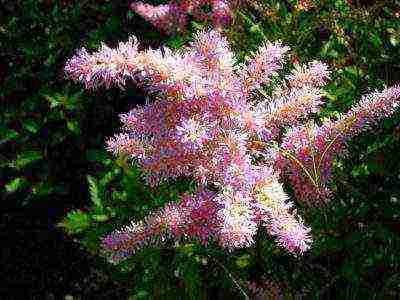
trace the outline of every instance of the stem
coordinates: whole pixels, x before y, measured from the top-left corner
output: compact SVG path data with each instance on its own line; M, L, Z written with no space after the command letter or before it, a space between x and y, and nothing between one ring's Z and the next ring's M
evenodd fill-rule
M322 154L318 163L318 168L320 168L322 164L323 160L323 159L325 155L329 149L333 144L336 140L338 135L336 135L330 142Z
M311 141L310 132L311 131L309 127L311 125L309 125L310 123L309 122L306 128L307 136L307 137L309 141L310 148L313 164L313 169L315 178L314 178L318 186L316 187L318 188L320 183L319 176L317 172L316 164L315 161L315 157L314 144L312 140Z
M225 266L216 259L214 257L213 259L227 274L239 290L242 293L246 300L250 300L250 298L243 289L240 285L239 283L233 276Z
M322 155L321 156L320 160L318 164L318 167L319 169L322 164L323 159L328 150L333 146L333 144L337 139L339 134L338 132L334 138L333 138L325 149ZM346 124L345 122L344 128L338 128L344 133L346 133L347 130L349 130L351 125L355 122L356 118L354 116L349 118L349 124Z
M307 169L295 156L291 155L288 151L284 150L280 150L283 155L295 162L300 166L309 178L314 186L318 188L318 186L311 175L308 171Z

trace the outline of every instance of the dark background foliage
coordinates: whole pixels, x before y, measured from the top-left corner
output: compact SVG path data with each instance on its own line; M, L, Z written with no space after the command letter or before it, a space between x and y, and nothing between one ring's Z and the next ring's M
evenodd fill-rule
M400 143L399 113L353 141L346 156L336 162L334 189L336 193L331 205L321 210L300 208L313 229L315 241L312 251L302 258L294 258L280 250L260 231L257 244L253 248L236 252L229 256L217 247L204 248L194 244L168 249L148 249L117 266L110 266L98 253L99 237L133 218L140 218L185 190L191 189L192 183L183 181L151 191L144 187L136 168L129 168L124 158L114 159L104 151L104 140L115 132L119 125L118 114L145 100L141 92L132 87L122 91L115 89L90 92L64 78L63 68L65 61L81 46L95 50L103 41L112 46L132 33L139 37L145 47L167 43L172 48L181 46L190 36L164 37L141 18L128 10L128 1L85 0L81 1L43 0L3 1L0 6L0 99L1 103L0 142L0 179L2 218L0 223L2 244L1 263L4 274L0 297L7 299L17 298L57 299L69 295L85 298L157 298L188 299L243 298L239 285L250 295L245 283L251 281L270 290L262 297L267 298L281 291L288 299L300 294L310 298L379 299L400 297L400 262L397 254L400 250L399 196L400 161L397 156ZM333 71L332 82L327 86L328 100L320 117L332 117L345 110L369 90L399 82L400 1L314 1L307 12L295 1L248 1L247 6L236 13L232 26L226 29L239 60L256 48L263 39L280 40L292 47L292 60L303 62L319 59L328 63ZM65 233L56 224L66 215L62 223ZM191 23L191 32L202 24Z
M85 175L97 172L101 166L98 161L103 161L108 158L104 150L104 139L112 134L119 124L118 113L128 110L134 103L143 103L143 98L133 89L122 94L116 89L105 92L89 92L65 79L63 68L66 60L81 46L94 50L103 40L112 45L132 32L139 33L148 45L156 46L162 38L152 34L152 29L139 18L128 18L128 1L46 1L28 0L24 1L2 1L0 8L0 80L1 84L0 99L1 103L0 142L1 155L0 176L1 202L2 213L1 226L2 249L1 264L4 269L1 296L10 299L15 292L19 300L22 293L42 299L47 294L59 297L68 293L93 296L122 295L117 286L101 274L97 276L93 260L75 243L54 226L72 208L85 206L90 201Z

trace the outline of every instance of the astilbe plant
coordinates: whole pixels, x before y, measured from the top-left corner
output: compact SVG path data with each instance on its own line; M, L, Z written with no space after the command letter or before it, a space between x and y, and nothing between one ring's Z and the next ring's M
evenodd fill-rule
M196 240L206 245L213 239L229 251L253 245L258 227L263 226L279 245L291 253L300 254L309 249L312 241L309 227L305 226L279 181L286 174L293 185L299 200L309 204L317 204L329 199L332 158L345 149L347 141L362 130L393 113L398 104L400 86L366 96L346 114L335 121L328 121L317 127L303 125L310 115L319 111L324 95L322 88L326 83L330 74L326 65L316 61L297 67L277 85L274 79L282 69L289 48L279 43L266 42L242 64L236 63L225 37L217 30L199 31L189 46L174 52L167 48L138 51L138 40L133 36L113 50L105 45L98 51L90 54L82 48L67 63L65 68L69 77L84 84L88 88L109 87L113 85L124 87L129 79L153 95L154 101L120 115L123 131L106 141L108 150L116 155L122 154L136 160L142 168L149 186L157 186L161 181L187 177L197 179L198 187L194 194L185 194L179 203L169 203L140 221L134 221L129 225L106 236L102 245L112 256L112 261L119 261L147 246L175 241ZM255 91L265 84L274 85L271 95L261 99L255 97Z

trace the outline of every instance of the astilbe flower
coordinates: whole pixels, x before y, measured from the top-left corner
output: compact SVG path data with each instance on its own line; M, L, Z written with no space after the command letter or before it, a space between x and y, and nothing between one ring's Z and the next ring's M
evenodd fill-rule
M111 74L117 84L124 85L129 78L155 96L154 101L120 116L123 131L107 142L107 149L115 154L124 153L137 161L143 170L148 184L154 186L165 180L169 180L184 176L195 178L200 185L193 195L184 195L179 203L170 203L147 217L105 237L103 246L114 254L114 260L118 261L146 246L194 238L205 245L212 239L228 250L252 246L258 227L264 226L281 247L294 254L306 252L312 241L309 228L304 225L277 178L287 172L299 199L308 202L326 199L333 156L344 149L345 142L365 127L394 112L399 96L399 88L395 87L365 98L338 121L325 122L323 126L310 128L300 125L310 114L318 112L324 95L321 88L330 76L326 65L316 62L296 68L270 96L254 104L252 91L260 85L268 83L282 68L288 48L278 43L264 43L254 56L238 68L226 39L216 30L198 32L189 46L175 52L168 49L138 51L136 37L131 37L127 44L121 43L115 51L104 47L110 55L102 62L100 74L97 63L100 53L89 54L84 48L68 61L66 71L69 76L91 88L111 84L110 77L101 74ZM287 128L291 128L286 134L281 142L282 135ZM281 147L271 147L275 143Z
M321 88L326 83L330 76L330 72L325 64L314 61L307 65L296 65L294 70L290 74L285 77L288 84L284 83L279 86L273 91L272 96L268 97L256 105L253 113L263 120L262 138L268 142L273 140L280 136L283 128L299 125L311 114L319 111L322 100L325 94ZM268 53L267 56L274 56Z
M191 14L195 20L202 21L211 20L214 28L225 26L229 24L232 18L232 9L238 5L240 1L212 0L172 0L168 4L158 5L153 5L144 3L140 1L131 3L131 9L140 15L154 26L163 31L170 34L179 31L184 31L189 19L187 15ZM211 12L209 13L202 8L207 5L211 6Z
M144 221L134 222L123 228L114 232L103 239L103 247L111 252L110 261L117 262L126 258L145 246L156 245L161 245L170 242L176 242L183 241L187 239L197 240L201 243L206 244L211 236L212 238L218 231L219 220L217 214L221 206L218 202L214 201L215 193L203 189L198 191L195 196L189 195L185 195L180 203L169 203L163 208L149 215Z
M277 243L290 252L295 253L302 253L307 250L312 240L309 234L310 228L305 227L300 217L296 218L296 213L291 212L292 205L289 201L287 194L283 190L282 185L272 175L257 184L256 192L257 204L260 213L259 218L265 225L269 233L277 238Z
M381 92L374 92L367 95L363 96L359 103L354 106L336 121L329 120L324 122L321 126L304 126L296 128L286 134L282 142L280 150L276 160L276 164L279 169L284 170L295 190L296 197L310 205L316 205L327 202L331 193L329 186L331 178L333 160L336 155L345 151L347 142L353 137L377 124L382 120L391 116L399 106L400 94L400 86L396 85Z
M266 84L270 82L273 76L277 70L281 69L284 57L285 54L289 51L289 47L283 45L279 42L275 43L265 42L252 57L247 58L247 64L239 67L244 70L241 72L242 76L241 80L244 82L244 88L248 91L260 88L262 84Z
M131 9L140 15L154 26L171 34L175 30L184 28L188 22L186 12L183 7L172 1L171 3L157 6L141 2L135 2L131 4Z
M258 227L251 208L252 200L247 197L238 191L234 191L230 188L226 188L219 196L217 201L224 207L219 212L219 217L222 221L219 231L219 241L222 246L230 250L238 248L248 247L253 244L255 235Z
M83 82L87 89L94 89L103 85L108 88L112 85L117 85L121 87L124 85L127 78L126 74L134 74L134 70L135 62L130 60L136 57L138 49L137 39L135 37L131 37L126 43L119 43L119 45L116 49L112 49L103 44L100 50L93 54L89 54L85 48L80 49L73 57L66 62L65 69L71 79Z

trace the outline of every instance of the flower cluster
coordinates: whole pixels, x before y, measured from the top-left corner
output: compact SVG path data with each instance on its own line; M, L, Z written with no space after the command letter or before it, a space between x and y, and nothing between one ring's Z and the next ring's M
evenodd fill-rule
M212 20L214 28L226 25L232 20L232 9L236 6L238 1L216 0L174 0L166 4L156 6L139 1L131 3L131 9L133 10L159 29L167 33L171 33L184 30L189 20L188 15L192 15L195 20L199 21ZM211 12L204 11L207 6L211 6Z
M320 126L307 126L297 127L286 134L280 146L281 147L276 158L276 166L280 169L284 171L295 190L296 198L305 202L310 205L316 205L327 201L331 192L329 189L329 183L331 176L333 158L346 149L346 143L354 136L376 124L380 121L391 116L399 106L400 92L400 86L395 86L380 92L374 92L365 96L345 114L335 121L330 120L325 122Z
M162 181L185 177L195 178L200 185L194 195L184 195L179 203L170 203L147 217L109 235L104 240L103 246L113 253L113 260L118 261L148 245L194 238L205 245L212 239L228 250L252 246L258 227L263 226L281 247L294 254L302 253L309 249L312 240L309 228L305 226L279 181L280 175L287 173L299 199L308 202L327 199L332 157L344 149L346 141L366 127L393 113L398 105L400 87L394 87L366 97L339 120L326 122L321 127L302 125L310 114L318 112L324 95L321 89L329 78L327 66L320 62L297 66L267 98L254 101L252 91L271 81L282 69L288 48L278 43L266 43L240 67L236 62L227 41L218 30L198 32L189 46L175 52L168 49L138 51L137 39L133 37L113 50L104 45L100 51L90 54L83 48L67 62L66 71L71 78L84 83L89 88L114 84L123 86L129 78L154 95L154 101L121 115L122 131L107 142L107 149L115 154L123 153L136 160L147 175L146 180L149 185L156 186Z

